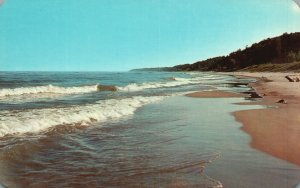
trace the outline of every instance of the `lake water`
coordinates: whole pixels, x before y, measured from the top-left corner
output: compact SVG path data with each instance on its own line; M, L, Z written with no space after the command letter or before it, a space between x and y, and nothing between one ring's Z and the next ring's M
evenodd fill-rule
M215 89L239 92L247 92L251 90L245 85L253 79L240 79L230 76L211 73L155 72L0 72L0 182L7 187L148 187L294 187L300 178L300 168L297 166L252 149L248 145L251 138L240 129L240 125L230 113L238 110L264 107L260 106L244 106L235 104L249 99L238 98L222 99L202 99L185 97L183 94L194 91L215 90ZM114 85L118 91L97 91L97 85Z

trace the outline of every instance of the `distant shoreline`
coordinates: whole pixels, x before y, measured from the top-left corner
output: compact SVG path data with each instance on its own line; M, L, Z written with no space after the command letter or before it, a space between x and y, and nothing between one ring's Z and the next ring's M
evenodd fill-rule
M272 38L268 38L257 43L252 44L251 46L247 46L243 49L239 49L225 56L220 56L214 57L204 60L199 61L189 64L183 64L170 67L144 68L131 70L134 71L209 71L224 72L241 71L245 71L266 72L264 71L277 72L294 71L300 72L300 32L296 32L294 33L285 33L279 36Z

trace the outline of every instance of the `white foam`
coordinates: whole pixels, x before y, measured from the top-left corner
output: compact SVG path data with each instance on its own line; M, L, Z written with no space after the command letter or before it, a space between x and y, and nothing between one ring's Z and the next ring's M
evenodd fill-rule
M60 125L73 125L77 124L84 125L88 125L94 122L102 122L114 119L117 119L125 116L132 115L136 109L144 105L161 100L166 97L160 96L144 97L138 96L130 98L122 99L111 99L107 100L99 101L95 104L93 104L82 106L77 106L61 108L36 109L32 109L25 111L0 111L0 136L4 136L9 134L24 133L33 133L45 130L53 126Z
M73 94L88 93L97 91L97 85L84 86L70 87L62 87L50 85L44 85L46 86L27 87L13 88L15 89L8 88L4 89L0 89L0 97L29 95L31 94L38 95L36 94L42 95L49 94L47 95L58 94ZM146 89L151 89L167 87L173 87L183 85L202 83L203 82L209 80L219 79L221 77L217 75L208 75L198 74L197 77L189 78L181 78L175 77L174 80L168 81L153 82L149 82L138 84L134 83L123 87L116 87L120 91L140 91ZM189 73L192 75L194 74Z
M130 84L126 86L122 87L116 87L121 91L140 91L146 89L150 89L168 87L173 87L183 85L201 83L203 80L204 79L200 77L192 78L179 78L175 77L174 80L170 81L155 82L151 82L139 84L133 83L135 84Z
M189 73L185 73L194 77L200 77L205 80L210 79L222 79L228 77L227 75L217 74L211 74L200 72L187 72Z
M45 85L47 86L26 87L23 87L11 89L1 89L0 92L0 97L21 95L32 94L51 93L54 94L70 94L83 93L87 93L97 91L97 85L86 86L70 87L62 87L50 85Z

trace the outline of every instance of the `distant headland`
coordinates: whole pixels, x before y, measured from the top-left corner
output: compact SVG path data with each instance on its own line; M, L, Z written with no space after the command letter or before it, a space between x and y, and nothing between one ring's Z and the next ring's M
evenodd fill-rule
M300 72L300 32L295 33L285 33L280 36L266 39L258 43L253 44L249 47L247 47L243 50L239 49L237 51L233 52L226 56L219 56L196 62L191 64L187 64L177 65L173 67L149 68L139 69L135 69L131 71L221 71L225 72L236 71L258 71L256 72L267 71L279 72L286 71L296 71Z

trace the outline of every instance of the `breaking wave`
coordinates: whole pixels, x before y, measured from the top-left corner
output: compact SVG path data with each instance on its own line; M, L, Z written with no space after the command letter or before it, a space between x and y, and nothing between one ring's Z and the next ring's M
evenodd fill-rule
M162 100L162 99L166 97L160 96L145 97L139 96L123 99L112 99L99 101L94 104L87 105L83 106L77 106L61 108L33 109L25 111L8 111L10 110L0 112L0 136L2 136L20 133L33 133L45 130L48 128L58 125L88 125L95 122L104 122L108 120L112 120L120 118L125 116L132 115L136 109L144 105Z
M172 81L156 82L151 82L138 84L134 83L123 87L118 87L118 90L123 91L140 91L146 89L150 89L168 87L173 87L183 85L200 83L200 82L204 79L199 77L195 78L180 78L174 77Z
M86 86L64 87L49 85L43 86L27 87L23 87L11 89L11 88L0 89L0 97L13 96L25 95L34 94L75 94L95 92L97 91L98 84L94 85ZM139 84L134 83L126 86L121 87L120 85L115 87L120 91L125 91L129 92L140 91L146 89L150 89L172 87L183 85L193 84L197 84L205 81L219 79L221 78L217 76L209 75L205 76L189 78L183 78L173 77L167 81L151 82L147 82Z
M61 94L69 94L86 93L93 92L97 91L97 87L98 85L85 86L69 87L62 87L50 85L45 85L47 86L26 87L23 87L11 89L1 89L0 92L0 97L11 96L21 95L32 94L48 93Z

